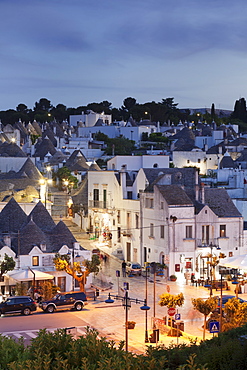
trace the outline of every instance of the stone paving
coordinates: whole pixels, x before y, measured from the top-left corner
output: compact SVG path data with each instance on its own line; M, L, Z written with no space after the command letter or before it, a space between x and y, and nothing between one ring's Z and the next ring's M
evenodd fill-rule
M129 297L142 300L146 297L146 281L144 276L126 277L116 277L116 270L121 270L121 261L115 257L111 257L108 253L108 257L106 262L102 262L99 277L112 283L110 290L100 290L100 293L96 300L90 300L88 306L83 311L83 319L92 327L98 330L100 335L118 342L125 339L125 310L120 300L115 300L113 304L105 303L109 293L112 295L124 295L123 282L129 282ZM163 345L167 346L171 344L189 343L193 340L201 341L203 336L203 315L194 310L190 299L199 297L204 298L209 297L209 289L202 287L197 287L185 284L185 282L171 282L162 277L157 277L155 285L152 274L147 280L147 303L150 308L147 314L147 318L149 337L152 332L152 316L162 320L167 314L167 308L159 305L159 296L169 290L171 294L183 293L185 298L185 302L183 306L177 310L181 315L181 319L184 323L184 335L178 338L160 334L159 345ZM140 309L141 304L132 303L131 307L128 311L128 320L135 321L136 323L135 329L128 330L128 335L129 349L137 353L144 352L147 345L157 345L149 343L145 344L145 312ZM88 239L88 235L82 232L78 226L73 223L71 219L67 218L63 220L84 248L91 250L95 248L95 243ZM206 339L211 339L214 335L206 331ZM247 294L241 294L242 299L247 299ZM235 294L228 291L223 294ZM214 291L214 295L219 294ZM103 252L107 252L106 248Z

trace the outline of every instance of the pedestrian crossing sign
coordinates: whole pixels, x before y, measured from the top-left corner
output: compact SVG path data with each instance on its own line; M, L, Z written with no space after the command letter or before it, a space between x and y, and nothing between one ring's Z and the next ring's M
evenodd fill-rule
M218 333L219 331L219 322L217 321L213 321L209 323L209 327L210 333Z

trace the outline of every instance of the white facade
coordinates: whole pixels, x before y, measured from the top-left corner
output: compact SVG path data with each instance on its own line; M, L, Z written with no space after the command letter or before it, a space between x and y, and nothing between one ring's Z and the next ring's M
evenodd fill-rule
M221 160L223 156L222 155L214 154L206 154L206 152L200 149L194 149L191 151L173 151L172 156L172 161L175 167L179 168L188 167L196 167L200 169L200 174L205 175L206 175L208 170L214 170L218 168L219 161Z
M22 255L18 258L13 250L9 246L5 246L0 249L0 260L1 262L4 258L5 253L16 261L16 266L14 272L18 272L21 270L26 270L30 268L34 271L40 271L48 273L54 276L54 284L60 287L62 282L63 291L71 291L73 285L71 276L67 274L63 271L56 271L53 262L53 258L55 257L55 253L48 253L41 250L39 246L34 246L28 255ZM77 257L77 261L82 261L86 259L91 259L91 251L83 250L79 250L77 243L75 243L74 249ZM0 282L0 287L7 286L7 289L9 286L13 286L17 283L12 278L7 275L5 278L4 282ZM69 251L72 255L73 250L71 250L65 245L60 249L59 254L67 254ZM87 279L86 287L89 288L92 281L92 277L90 275ZM8 290L6 293L9 294Z
M107 169L110 170L120 170L123 168L127 171L139 171L139 169L144 168L169 168L169 156L167 155L144 155L142 156L116 156L108 161L107 164Z
M104 125L106 126L78 127L78 135L79 137L83 137L87 135L94 136L92 135L98 132L104 133L106 135L111 138L115 138L121 136L121 135L127 139L135 141L137 145L138 145L142 138L142 134L144 133L148 133L148 135L152 133L157 132L157 128L153 125L149 126L133 126L135 127L129 126L120 126L110 125L112 126Z
M113 116L102 113L96 113L90 110L87 114L83 112L82 113L81 115L70 115L69 117L69 121L71 126L79 126L90 127L94 126L96 122L100 119L104 122L105 125L110 125L112 122L112 117Z

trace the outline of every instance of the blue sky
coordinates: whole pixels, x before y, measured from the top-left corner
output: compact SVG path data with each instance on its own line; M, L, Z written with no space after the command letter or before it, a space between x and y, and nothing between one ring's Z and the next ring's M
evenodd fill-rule
M233 109L235 101L241 97L247 98L247 37L247 4L246 0L178 0L174 1L160 0L19 0L0 0L0 110L15 108L20 103L25 103L29 108L33 108L35 102L44 97L50 100L54 106L61 103L69 107L74 107L104 100L112 102L113 107L120 107L126 97L132 96L140 103L151 101L160 101L164 98L173 97L179 108L189 107L194 108L210 107L213 102L216 108Z

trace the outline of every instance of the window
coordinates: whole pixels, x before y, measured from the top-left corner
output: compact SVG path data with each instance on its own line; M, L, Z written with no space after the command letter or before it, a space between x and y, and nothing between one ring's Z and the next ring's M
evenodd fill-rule
M39 257L37 256L33 256L32 259L32 266L39 266Z
M186 239L192 239L192 226L186 226Z
M206 226L202 226L202 243L209 244L209 225L204 225Z
M120 242L121 242L121 227L118 227L117 230L117 241Z
M132 191L127 191L127 199L132 199Z
M201 159L198 159L198 163L202 162L201 161Z
M187 160L188 165L190 162L190 160Z
M121 220L120 217L120 211L117 211L117 222L119 225Z
M145 208L154 208L154 202L153 198L146 198L145 201Z
M162 200L160 207L160 209L164 209L164 202Z
M130 229L131 227L131 213L127 212L127 229Z
M135 217L136 229L139 229L139 214L135 214Z
M164 239L164 225L160 225L160 238L163 239Z
M220 225L220 237L226 237L226 225Z
M107 208L107 190L105 189L103 189L103 208Z
M154 237L154 224L152 223L150 223L150 237Z
M93 189L93 201L94 207L99 207L99 189Z

